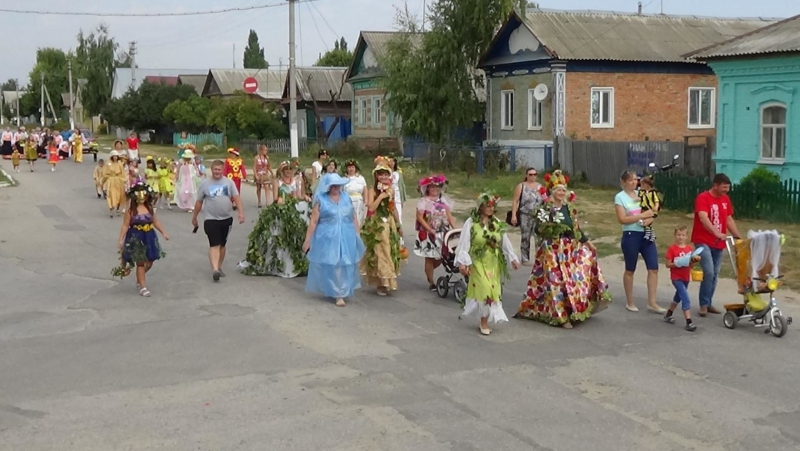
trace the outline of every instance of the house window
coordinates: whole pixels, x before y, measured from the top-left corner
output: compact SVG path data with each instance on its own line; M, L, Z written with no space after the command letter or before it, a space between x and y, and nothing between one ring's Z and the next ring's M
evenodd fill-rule
M614 88L591 88L591 128L614 128Z
M514 91L501 91L501 129L506 130L512 130L514 126L514 122L513 118L514 114Z
M713 128L714 124L715 88L689 88L689 101L688 122L689 128Z
M528 89L528 130L542 130L542 103L534 97L534 89Z
M380 126L382 122L381 119L381 113L382 101L380 97L372 97L372 125L376 126Z
M784 160L786 147L786 117L787 111L785 106L776 104L764 106L761 111L761 158L764 160Z
M362 126L366 126L368 122L368 115L367 117L368 109L368 100L362 97L359 101L358 124Z

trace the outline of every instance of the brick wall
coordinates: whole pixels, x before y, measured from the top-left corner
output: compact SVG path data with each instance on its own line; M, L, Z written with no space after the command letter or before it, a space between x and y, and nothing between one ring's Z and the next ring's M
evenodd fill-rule
M352 125L353 135L357 137L389 137L387 111L385 107L384 92L381 88L369 88L367 89L357 89L354 93L354 98L352 114ZM373 109L373 98L381 98L381 108L380 123L377 124L372 121ZM361 112L362 106L361 99L367 99L366 116L366 122L361 122L362 117Z
M688 121L689 87L717 87L717 78L713 75L675 74L597 73L568 72L566 78L567 82L566 95L566 134L582 140L587 139L606 141L639 141L647 139L654 141L682 141L684 137L692 135L714 136L715 128L689 129ZM590 121L591 91L593 87L614 87L614 128L592 128ZM716 115L716 94L713 107Z

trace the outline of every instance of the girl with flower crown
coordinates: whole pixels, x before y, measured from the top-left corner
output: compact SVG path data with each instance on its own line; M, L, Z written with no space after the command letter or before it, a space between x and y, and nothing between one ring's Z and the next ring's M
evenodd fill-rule
M308 223L308 204L302 180L297 177L296 172L298 166L295 162L285 161L279 165L273 189L275 202L262 209L259 219L250 235L246 257L239 265L245 275L273 275L285 278L292 278L308 272L308 261L302 247L305 240Z
M455 221L452 215L452 203L441 193L448 181L442 174L423 178L419 182L419 190L422 196L417 204L415 230L416 234L414 252L418 256L425 258L425 272L429 285L430 291L436 291L436 286L434 280L434 271L441 263L441 251L445 233L455 227Z
M525 299L521 303L516 317L530 319L569 329L573 328L572 323L584 321L592 315L606 308L611 299L610 292L598 265L595 247L579 227L578 212L572 205L576 194L567 191L568 179L559 169L545 177L549 196L537 212L535 230L540 239Z
M160 222L153 207L154 201L154 191L145 181L140 179L131 188L127 193L129 201L129 207L125 213L119 238L119 247L122 265L112 271L113 276L126 277L134 266L136 270L137 287L141 296L150 298L151 294L146 285L146 274L152 267L155 260L162 259L165 255L160 246L156 232L161 233L165 240L170 240Z
M505 232L505 223L493 216L500 197L484 192L477 198L477 206L464 224L456 253L455 262L464 276L469 278L464 311L459 319L477 312L480 316L480 333L487 336L492 332L488 322L496 323L509 321L502 308L502 284L509 279L508 267L509 261L515 271L519 267L519 259L513 251L513 246Z
M394 191L392 185L392 172L387 158L380 156L375 159L376 166L373 172L375 180L373 186L369 189L366 201L367 209L367 216L362 227L361 235L366 249L364 256L361 262L361 274L366 276L369 284L377 287L377 294L381 296L387 296L389 292L397 290L397 278L400 274L402 227L394 199Z

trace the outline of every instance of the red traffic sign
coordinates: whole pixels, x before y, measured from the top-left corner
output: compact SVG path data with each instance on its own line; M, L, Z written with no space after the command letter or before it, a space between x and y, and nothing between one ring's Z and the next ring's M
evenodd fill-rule
M244 80L243 84L243 88L246 93L252 94L256 92L258 88L258 81L253 77L249 77Z

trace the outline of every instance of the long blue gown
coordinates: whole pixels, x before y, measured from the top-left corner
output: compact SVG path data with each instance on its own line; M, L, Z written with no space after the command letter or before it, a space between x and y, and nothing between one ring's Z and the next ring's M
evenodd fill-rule
M313 200L319 204L319 219L310 246L310 250L308 254L309 268L306 286L306 292L318 293L331 298L348 298L354 296L354 290L361 287L360 274L358 265L365 251L365 247L355 228L354 219L355 212L351 199L342 191L337 205L327 194L318 193Z

